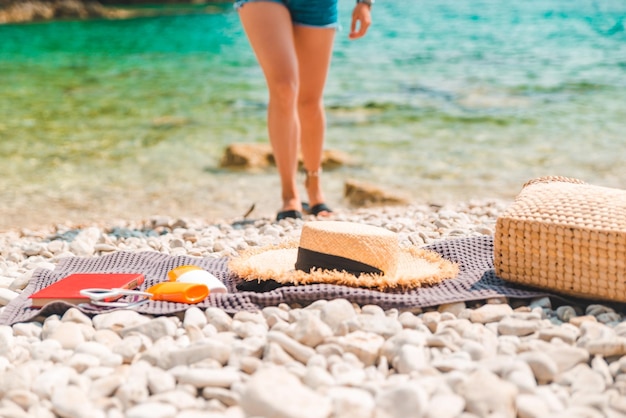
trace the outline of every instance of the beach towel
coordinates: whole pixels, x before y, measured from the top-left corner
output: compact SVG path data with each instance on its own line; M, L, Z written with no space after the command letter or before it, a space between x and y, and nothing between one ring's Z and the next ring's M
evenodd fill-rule
M493 237L485 235L440 241L423 247L439 253L445 258L459 264L459 273L455 278L444 281L436 285L407 290L396 289L384 291L330 284L317 284L280 286L268 291L241 290L237 288L243 281L228 269L229 257L206 257L176 256L155 252L131 252L121 251L96 257L70 257L60 260L54 270L39 269L34 272L31 281L21 294L7 305L0 316L0 324L8 325L42 319L53 314L61 315L74 305L62 302L53 302L39 309L32 308L27 296L72 273L81 272L142 272L146 278L141 290L166 280L168 271L178 266L192 264L207 270L224 282L228 290L227 294L213 294L197 305L158 301L151 301L133 309L142 314L165 315L184 311L193 305L201 308L218 307L231 315L242 310L255 311L282 303L305 305L321 299L329 300L343 298L360 305L374 304L386 309L394 308L401 309L422 308L463 301L476 301L496 297L526 299L550 295L544 291L506 282L495 275L493 259ZM93 310L77 307L83 312L92 315Z

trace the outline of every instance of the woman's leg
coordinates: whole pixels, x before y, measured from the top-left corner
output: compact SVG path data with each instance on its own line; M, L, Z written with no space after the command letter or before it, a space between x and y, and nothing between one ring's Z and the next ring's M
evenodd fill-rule
M269 92L268 117L268 132L281 182L283 206L281 210L301 210L301 203L298 195L296 179L298 160L298 140L300 136L300 127L297 110L298 80L298 61L295 50L293 28L289 12L283 4L272 2L249 2L239 9L239 16L245 31L265 76Z
M316 28L299 25L294 25L294 31L295 45L297 53L300 83L299 88L297 106L301 129L300 143L305 170L309 173L307 177L306 187L309 201L311 207L325 202L319 175L325 136L326 122L323 100L323 92L329 70L335 33L335 29L329 28Z

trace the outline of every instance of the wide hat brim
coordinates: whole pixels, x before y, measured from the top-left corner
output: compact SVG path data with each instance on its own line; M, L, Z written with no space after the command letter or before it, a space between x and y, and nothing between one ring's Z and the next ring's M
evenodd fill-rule
M411 289L436 284L444 280L455 277L459 270L456 264L444 258L438 253L416 247L401 248L398 254L398 267L394 276L382 274L362 274L357 276L344 271L317 269L307 272L295 269L298 252L298 242L291 242L282 245L260 248L249 249L232 258L229 263L230 270L243 279L249 281L260 281L273 280L282 284L303 284L322 283L369 288L376 288L380 290L395 288Z

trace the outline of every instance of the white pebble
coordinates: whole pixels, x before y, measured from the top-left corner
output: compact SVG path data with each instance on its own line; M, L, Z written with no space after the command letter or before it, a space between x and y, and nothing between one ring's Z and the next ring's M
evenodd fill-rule
M267 335L268 342L275 342L290 355L297 360L304 364L306 364L311 357L315 354L315 350L312 348L300 343L287 335L276 331L270 331Z
M260 370L254 374L247 384L241 399L241 406L247 416L257 416L283 418L291 417L306 418L326 418L330 415L332 408L331 400L317 393L303 385L298 378L280 367L271 367ZM277 394L288 394L288 396L277 396Z
M191 368L183 367L183 368L171 370L179 383L186 384L190 384L197 388L203 388L208 386L215 387L229 387L233 384L241 379L238 372L234 369L227 367L220 369L211 369Z
M466 411L481 416L496 415L508 417L515 417L515 401L518 394L518 389L512 384L501 379L489 371L484 369L478 369L468 375L466 379L456 387L456 393L463 397L466 402Z
M321 318L336 334L340 328L342 324L352 319L357 315L351 303L345 299L335 299L329 302L321 309Z
M471 311L470 316L470 320L475 323L479 323L484 324L499 321L505 317L513 314L513 311L510 305L504 304L486 304Z
M51 399L53 409L55 413L63 417L70 418L80 418L89 416L95 418L105 418L106 414L102 411L96 408L89 400L86 393L76 386L72 385L64 387L56 387Z
M177 408L173 405L160 402L147 402L142 404L134 406L128 409L124 415L128 418L144 418L148 417L153 418L175 418L178 412Z
M465 407L465 400L460 396L451 393L449 394L435 394L430 400L427 412L425 416L427 418L451 418L458 417L463 411Z
M73 322L63 322L65 323L60 323L50 335L48 338L58 341L60 343L62 348L73 349L85 341L85 337L81 328L81 325Z
M5 306L9 304L12 300L19 296L19 293L13 291L7 288L1 287L0 288L0 306Z
M375 401L373 396L365 390L357 388L347 387L335 387L326 391L327 396L332 400L333 417L340 418L372 418L375 408Z
M366 367L374 364L379 355L381 349L386 340L383 337L375 333L370 333L358 330L350 333L344 336L332 338L328 340L337 344L345 352L353 353Z
M376 405L376 418L403 418L410 417L419 418L425 416L429 408L429 402L427 394L421 386L410 382L391 386L383 389L377 394L375 399Z
M538 351L529 351L531 352L520 353L519 358L527 363L530 367L536 379L541 385L553 381L558 372L558 366L555 360L544 352Z

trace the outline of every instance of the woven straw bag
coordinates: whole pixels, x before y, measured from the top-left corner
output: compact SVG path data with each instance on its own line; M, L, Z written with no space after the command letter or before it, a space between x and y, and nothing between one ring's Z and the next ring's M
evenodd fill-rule
M494 261L496 274L503 279L525 285L538 287L573 296L622 302L626 302L626 191L590 185L576 179L561 177L542 177L526 183L514 202L497 220L494 241Z

